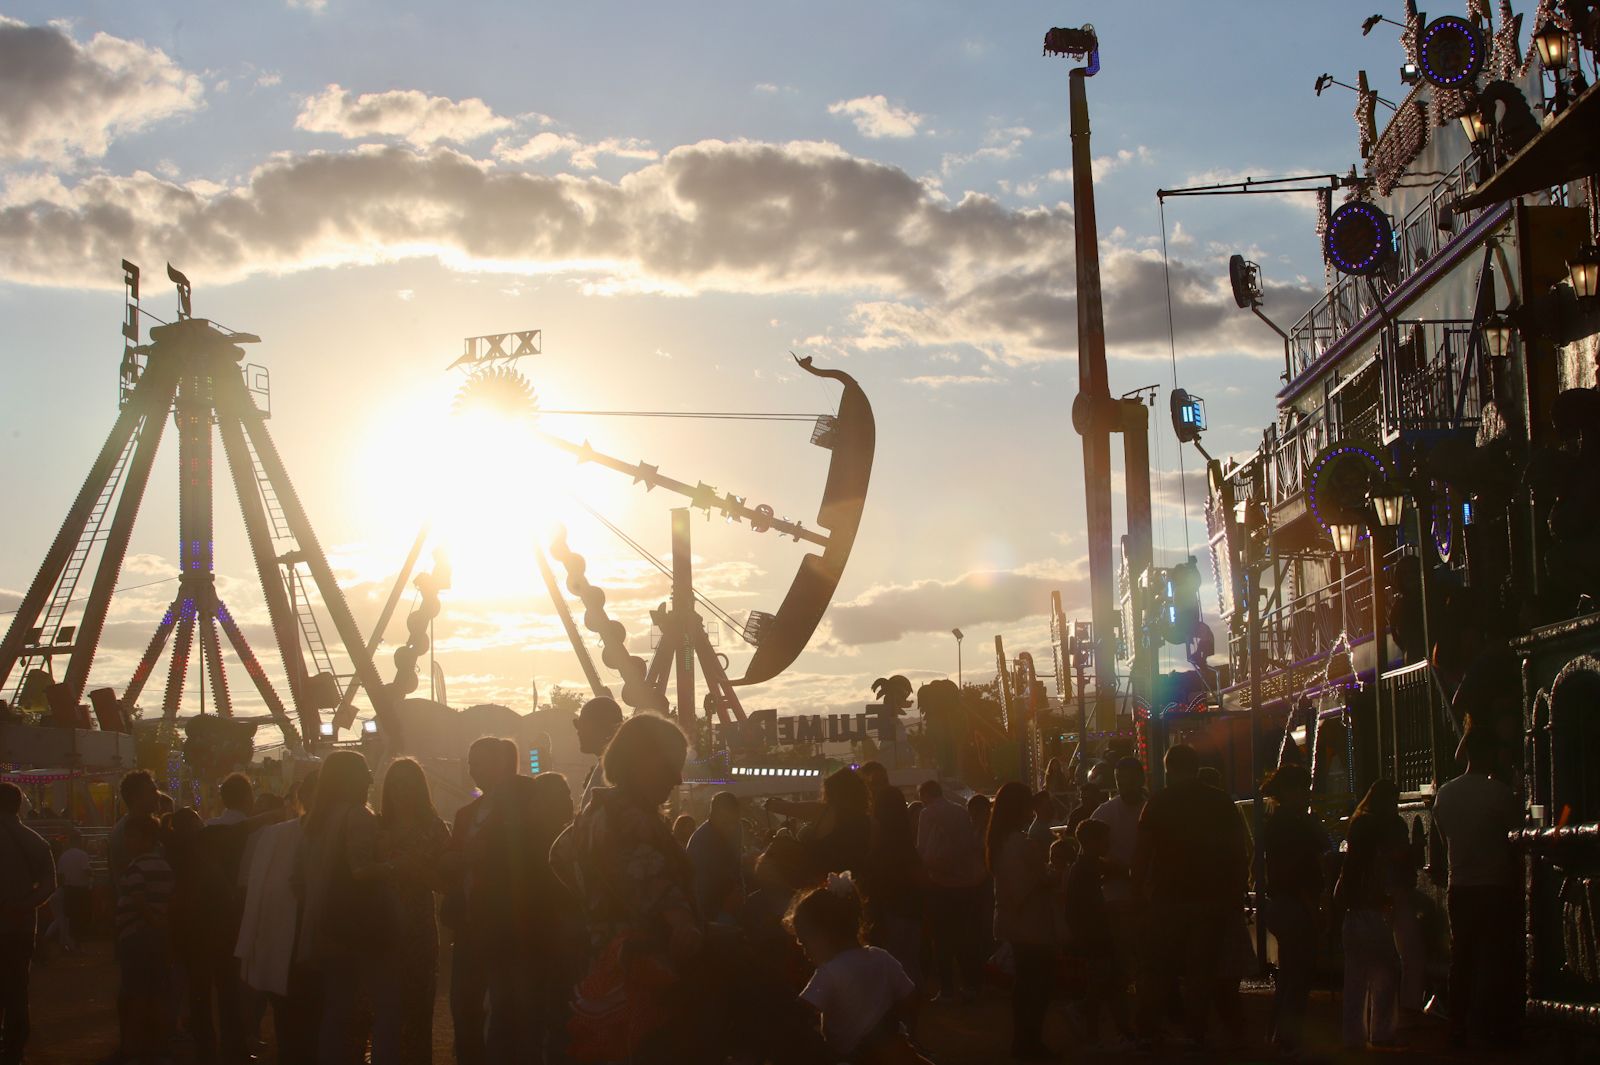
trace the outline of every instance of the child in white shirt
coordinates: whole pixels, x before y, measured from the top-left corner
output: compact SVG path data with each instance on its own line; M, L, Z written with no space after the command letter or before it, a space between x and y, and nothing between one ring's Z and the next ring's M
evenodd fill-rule
M817 968L800 997L820 1012L824 1038L832 1052L853 1065L926 1065L926 1060L915 1052L903 1026L913 1003L914 985L898 961L886 951L863 944L861 934L862 906L849 873L829 876L828 884L803 894L790 910L785 923Z

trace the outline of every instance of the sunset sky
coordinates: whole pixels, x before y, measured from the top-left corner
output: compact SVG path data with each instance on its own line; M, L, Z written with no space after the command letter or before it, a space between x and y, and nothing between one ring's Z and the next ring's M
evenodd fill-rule
M166 319L175 305L161 268L169 260L193 279L195 314L264 338L249 356L272 372L272 432L364 626L369 624L417 526L431 512L449 537L458 577L436 628L452 703L527 706L531 684L582 686L582 675L544 596L529 546L550 521L562 520L641 651L667 583L572 501L581 498L664 559L673 499L535 450L458 449L442 427L461 374L447 371L465 336L540 327L545 354L519 364L548 409L830 412L838 388L795 372L790 349L856 375L878 414L878 460L856 550L822 632L788 674L745 694L747 706L823 712L862 705L873 677L899 671L919 682L956 671L952 626L964 628L966 677L993 674L993 634L1049 663L1045 608L1058 587L1075 616L1087 616L1081 454L1068 414L1076 383L1066 60L1039 56L1048 27L1095 23L1105 69L1089 83L1113 393L1159 383L1157 547L1179 558L1186 541L1165 395L1172 382L1155 189L1207 181L1346 170L1356 157L1351 93L1311 91L1318 72L1351 82L1364 66L1382 95L1399 98L1397 30L1359 31L1366 9L1345 4L1029 2L438 4L337 0L125 4L0 1L0 479L0 610L16 606L116 413L122 257L144 267L146 307ZM1271 417L1282 345L1227 295L1227 255L1242 250L1263 264L1270 313L1289 326L1323 285L1311 197L1170 201L1167 212L1180 383L1209 403L1212 454L1248 449ZM814 524L827 459L803 424L559 417L547 428ZM800 545L712 519L694 524L699 588L731 612L775 609L803 554ZM176 442L168 434L121 584L143 585L176 575ZM176 585L169 581L119 595L91 680L121 689ZM219 470L217 557L222 593L266 657L271 643L233 495ZM1203 489L1189 451L1189 539L1203 555Z

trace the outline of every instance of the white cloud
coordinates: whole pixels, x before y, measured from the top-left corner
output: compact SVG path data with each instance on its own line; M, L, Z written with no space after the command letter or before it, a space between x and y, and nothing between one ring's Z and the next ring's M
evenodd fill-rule
M905 383L937 390L954 386L999 384L1002 379L997 376L982 374L975 375L949 374L947 375L924 375L907 378Z
M110 140L139 130L168 117L196 110L202 104L203 88L200 78L179 68L162 50L100 32L85 43L77 41L62 22L36 27L0 15L0 159L57 163L105 155Z
M278 86L282 80L281 74L277 72L264 72L256 78L255 85L262 88L269 88Z
M519 145L507 140L498 141L492 150L496 158L504 162L520 163L547 159L564 154L576 169L591 170L596 168L598 156L606 155L626 159L647 161L659 158L659 153L650 147L648 141L632 138L606 138L594 143L587 143L569 134L541 131Z
M831 103L828 108L829 114L849 116L862 135L872 139L889 138L904 138L914 136L924 117L904 108L889 103L884 95L877 94Z
M991 197L970 193L955 203L901 169L855 157L828 143L704 142L683 146L615 181L587 174L541 174L503 168L454 150L371 145L343 152L276 157L231 186L169 181L147 172L89 175L73 185L15 177L0 190L0 278L28 284L105 285L115 282L119 257L181 263L191 276L215 285L254 274L429 256L456 268L528 274L567 273L592 292L840 292L857 298L846 327L821 343L857 351L969 347L1005 363L1070 357L1076 345L1070 206L1009 208ZM1148 313L1165 302L1160 253L1128 244L1113 231L1102 242L1108 337L1117 356L1167 355L1166 315ZM1180 343L1189 355L1233 352L1280 355L1232 304L1224 261L1173 261L1174 314ZM1311 301L1310 289L1279 285L1271 295L1280 308Z
M291 8L306 10L319 13L325 10L327 5L327 0L286 0L287 6Z
M465 143L511 127L512 120L496 114L482 99L470 98L458 101L413 90L396 90L363 94L353 99L343 87L331 83L322 93L308 97L295 121L296 127L310 132L331 133L351 140L382 136L398 137L421 148L443 141Z

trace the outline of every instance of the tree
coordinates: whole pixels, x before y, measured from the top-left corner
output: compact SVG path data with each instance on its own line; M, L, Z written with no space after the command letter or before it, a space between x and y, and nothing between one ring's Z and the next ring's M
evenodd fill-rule
M559 713L570 715L576 715L581 709L586 700L581 692L556 685L550 691L550 708Z

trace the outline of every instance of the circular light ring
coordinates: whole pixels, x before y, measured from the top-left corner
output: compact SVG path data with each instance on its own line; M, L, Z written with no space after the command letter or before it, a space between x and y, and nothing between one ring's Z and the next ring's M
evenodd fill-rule
M1486 61L1486 43L1480 30L1468 20L1454 15L1437 18L1424 27L1417 42L1418 65L1423 76L1434 85L1447 88L1461 87L1470 83L1481 73Z
M1374 449L1350 442L1344 442L1331 445L1322 451L1311 464L1310 472L1305 481L1307 497L1314 519L1323 531L1331 536L1330 524L1323 516L1320 509L1317 489L1323 469L1336 458L1345 455L1354 455L1364 459L1379 476L1387 478L1389 474L1386 463ZM1357 538L1358 543L1367 539L1371 532L1363 531Z
M1366 276L1378 273L1394 248L1394 232L1392 223L1387 215L1373 204L1363 201L1352 201L1341 206L1329 218L1324 235L1324 251L1326 259L1343 273Z

